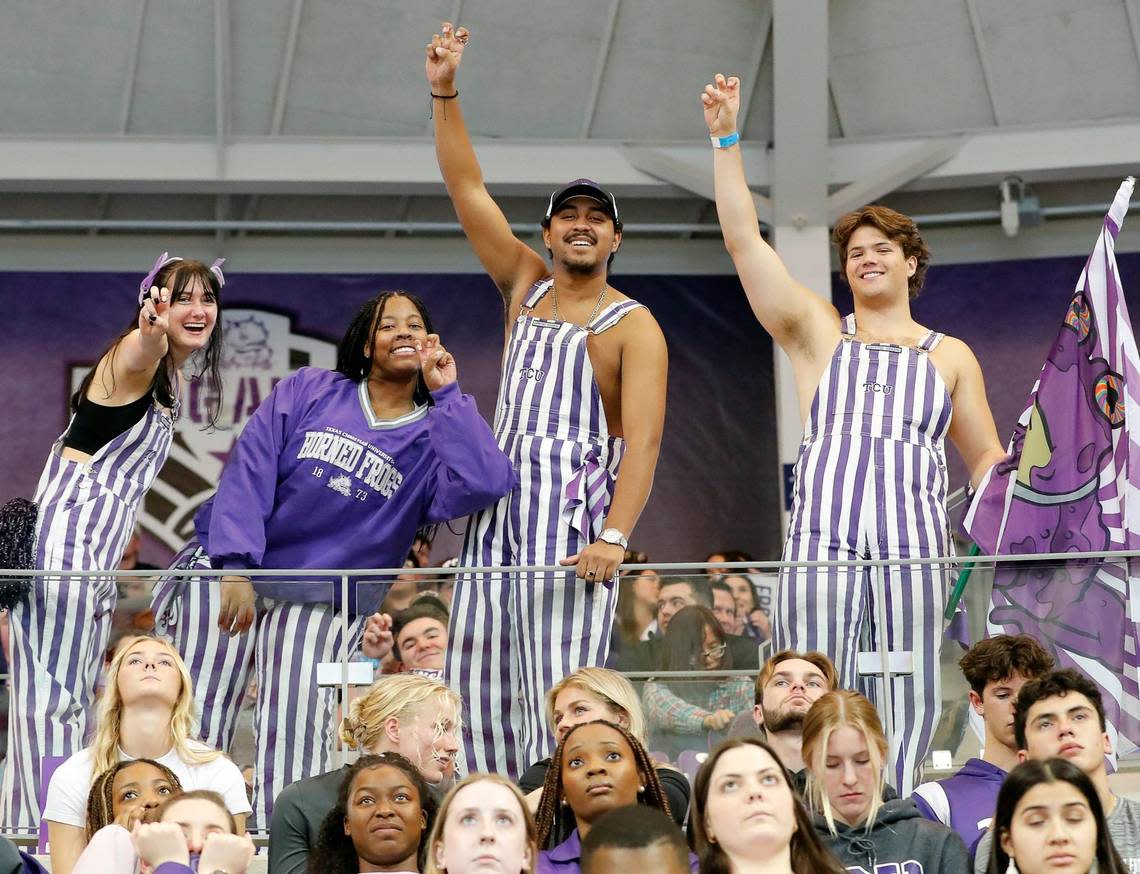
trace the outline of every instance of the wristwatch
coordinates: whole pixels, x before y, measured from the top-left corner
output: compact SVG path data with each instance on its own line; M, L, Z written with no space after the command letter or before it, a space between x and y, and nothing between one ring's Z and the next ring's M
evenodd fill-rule
M598 536L597 540L613 545L617 545L624 549L628 549L628 538L619 530L615 528L605 528Z

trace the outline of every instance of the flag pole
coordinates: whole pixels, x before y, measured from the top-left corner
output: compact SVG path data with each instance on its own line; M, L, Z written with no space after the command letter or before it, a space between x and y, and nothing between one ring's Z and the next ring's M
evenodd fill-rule
M973 563L963 561L961 570L949 597L943 618L948 621L952 620L963 595L966 586L973 570ZM967 557L977 556L981 550L975 542L968 551Z

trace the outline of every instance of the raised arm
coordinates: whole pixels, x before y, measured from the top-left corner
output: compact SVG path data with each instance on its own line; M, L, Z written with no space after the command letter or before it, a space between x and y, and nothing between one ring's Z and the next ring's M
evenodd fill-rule
M96 374L88 389L88 397L98 403L126 403L141 396L149 387L169 348L168 329L168 314L170 306L170 290L152 287L143 301L139 311L137 328L128 333L98 364Z
M813 358L825 347L830 352L839 318L833 306L793 278L775 252L761 237L753 198L746 181L739 142L722 147L714 147L714 175L716 206L724 240L752 309L758 320L793 360L799 357ZM710 135L719 139L730 138L736 134L740 96L738 79L717 74L714 83L706 85L701 97Z
M465 233L481 263L509 305L513 296L520 295L547 272L542 258L513 234L507 219L486 189L480 168L464 122L455 78L470 33L463 27L453 32L451 23L443 22L440 34L435 34L427 46L426 73L432 95L432 110L437 158L447 190Z

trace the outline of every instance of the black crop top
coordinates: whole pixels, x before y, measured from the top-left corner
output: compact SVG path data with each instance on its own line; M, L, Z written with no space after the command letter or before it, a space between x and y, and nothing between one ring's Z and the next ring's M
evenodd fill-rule
M71 426L63 439L64 446L93 455L116 437L126 431L145 416L147 411L154 401L152 394L148 392L136 400L122 406L106 406L92 401L85 396L81 398Z

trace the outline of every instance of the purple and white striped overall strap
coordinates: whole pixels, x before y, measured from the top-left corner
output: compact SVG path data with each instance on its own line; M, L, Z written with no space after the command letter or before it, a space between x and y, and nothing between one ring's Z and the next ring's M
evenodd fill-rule
M554 281L552 277L537 281L529 291L522 305L522 310L527 311L532 311L544 295L553 287Z
M945 335L931 329L916 348L924 352L931 352L941 342Z

